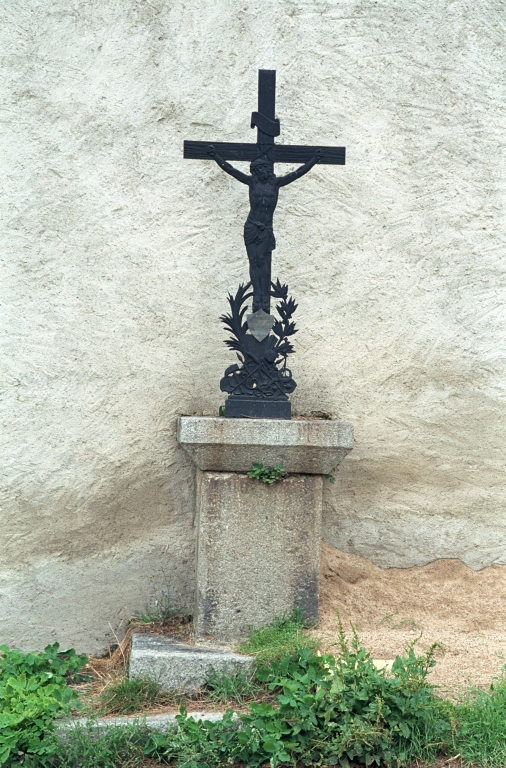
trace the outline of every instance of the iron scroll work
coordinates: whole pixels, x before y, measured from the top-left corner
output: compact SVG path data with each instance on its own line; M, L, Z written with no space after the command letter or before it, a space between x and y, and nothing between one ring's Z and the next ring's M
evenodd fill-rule
M272 252L276 246L273 228L273 218L280 188L295 181L308 172L317 164L345 165L345 147L333 147L277 145L273 139L280 134L280 122L275 116L275 94L276 74L275 70L259 70L258 91L258 111L252 113L251 128L257 127L257 143L243 143L184 141L184 157L188 159L212 159L228 174L249 188L250 211L244 226L244 240L249 262L250 283L239 286L235 296L229 295L230 312L220 317L231 336L225 342L236 354L240 364L229 365L220 383L221 390L227 393L225 416L231 418L291 418L291 406L288 396L297 388L286 359L295 351L290 339L297 331L292 317L298 305L288 294L288 286L271 280ZM293 172L282 176L274 175L274 163L304 163ZM229 160L250 161L250 175L243 173L230 164ZM271 313L271 298L276 300L277 317ZM251 314L246 312L251 299Z

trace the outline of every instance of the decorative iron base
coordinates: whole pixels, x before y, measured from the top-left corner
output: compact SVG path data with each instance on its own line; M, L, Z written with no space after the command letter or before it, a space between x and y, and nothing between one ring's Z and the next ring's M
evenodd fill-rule
M291 406L288 397L297 387L287 363L287 357L295 351L290 340L297 331L292 316L298 306L292 298L288 296L288 286L277 281L271 284L270 296L278 300L276 307L278 318L260 309L244 318L247 311L247 301L252 298L251 283L240 285L235 296L229 295L230 314L222 315L221 319L231 336L224 343L235 352L241 365L235 363L229 366L220 382L220 389L228 394L224 414L228 418L254 418L291 419Z
M225 416L228 418L258 418L291 419L291 404L289 400L267 400L252 398L229 397L226 401L225 406Z

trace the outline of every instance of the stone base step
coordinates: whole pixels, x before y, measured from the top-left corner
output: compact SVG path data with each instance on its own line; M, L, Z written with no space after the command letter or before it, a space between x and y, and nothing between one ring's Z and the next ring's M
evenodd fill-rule
M245 674L253 671L254 658L238 654L226 649L206 646L190 646L164 636L139 633L133 635L129 666L129 678L148 677L158 682L163 690L193 692L205 684L213 672L232 674L239 671Z

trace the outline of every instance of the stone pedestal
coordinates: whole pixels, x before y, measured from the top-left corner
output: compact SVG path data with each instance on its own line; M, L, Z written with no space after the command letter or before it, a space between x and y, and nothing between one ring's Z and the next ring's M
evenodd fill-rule
M307 619L317 620L322 494L322 477L315 475L297 475L269 486L243 474L197 471L198 548L195 627L197 637L228 642L247 636L249 625L260 627L295 606L301 606Z
M353 447L353 425L340 421L306 420L232 419L197 417L181 417L178 424L178 440L197 465L197 521L198 531L195 615L196 639L219 643L230 643L245 637L250 626L259 627L297 606L301 607L307 619L318 620L318 608L323 474L329 474ZM254 461L269 466L283 465L290 475L276 484L268 485L246 476Z

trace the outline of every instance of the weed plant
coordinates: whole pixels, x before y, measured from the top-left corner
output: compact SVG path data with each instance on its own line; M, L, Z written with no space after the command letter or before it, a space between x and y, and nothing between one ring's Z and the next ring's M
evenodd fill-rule
M151 577L151 594L150 601L146 604L144 612L137 613L134 618L135 621L147 623L157 623L164 624L174 617L182 613L173 606L170 594L170 586L169 581L163 569L161 569L162 579L162 586L157 582L154 577Z
M251 469L247 474L250 478L258 480L266 484L273 484L279 481L288 475L282 463L274 467L266 467L261 463L257 462L253 462Z
M357 765L402 768L414 765L433 766L437 755L447 755L449 767L458 755L465 765L486 768L503 768L506 764L506 675L495 681L489 692L474 692L457 705L439 698L427 677L434 665L437 646L417 657L413 642L404 655L395 659L391 671L377 669L355 633L349 642L341 626L335 655L317 655L313 640L304 634L300 612L278 619L273 626L252 632L248 642L240 648L258 654L254 677L214 675L204 695L221 702L233 700L240 704L254 696L247 713L236 714L230 708L221 722L194 721L182 706L177 719L179 728L160 733L151 731L141 723L131 727L100 730L96 726L74 727L59 742L54 734L53 718L66 712L75 695L66 682L78 673L86 659L71 652L61 655L57 645L48 647L43 654L27 654L3 648L0 663L0 766L32 768L145 768L158 762L181 768L210 768L227 765L259 768L268 764L273 768L281 765L350 768ZM159 685L137 679L108 687L108 710L124 713L141 708L158 697ZM268 690L271 700L258 701Z
M276 693L276 704L251 702L248 714L240 714L235 720L231 709L221 723L194 722L183 708L178 717L179 731L153 735L145 746L146 754L164 762L174 761L181 768L210 768L226 762L256 767L269 763L272 768L282 764L320 766L336 765L346 768L356 764L400 767L417 758L432 760L444 748L451 730L445 704L434 695L433 687L427 681L427 674L434 664L435 647L426 655L416 656L412 646L405 657L395 659L391 674L377 668L355 634L350 646L341 627L339 642L340 656L336 659L330 655L316 656L309 647L299 647L295 653L276 661L271 656L265 666L259 666L256 673L257 680Z
M138 713L147 708L155 703L159 695L161 688L160 684L154 680L147 677L140 677L132 679L125 678L117 682L111 683L103 692L100 697L101 701L101 706L100 713L126 715Z
M238 649L240 653L254 655L258 663L263 662L278 661L284 657L294 655L298 649L307 649L313 652L317 651L320 645L320 641L306 634L304 630L308 628L308 624L303 619L301 610L297 608L291 613L276 619L274 623L260 629L250 631L248 640L240 645Z
M111 683L100 695L98 708L90 708L89 713L97 715L128 715L144 713L154 705L165 706L170 705L175 706L187 705L197 698L204 707L208 704L242 705L246 702L272 697L264 685L258 682L254 674L245 674L239 671L231 674L216 672L211 674L204 688L193 695L175 691L162 691L159 683L147 677L131 679L123 678Z
M168 731L164 733L153 733L148 740L144 748L144 752L147 756L164 763L170 763L179 768L214 768L221 765L236 765L240 751L238 740L240 732L238 728L240 722L234 717L232 709L227 710L222 720L217 722L209 721L196 721L192 718L187 716L186 710L182 706L180 714L175 717L178 723L177 731Z
M53 719L70 713L70 704L78 705L77 694L66 684L78 675L87 662L87 656L78 656L74 650L60 651L58 642L39 653L26 653L0 645L0 766L35 766L42 768L50 764L55 747Z

